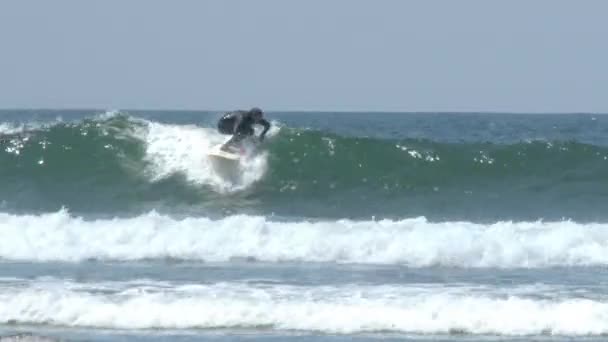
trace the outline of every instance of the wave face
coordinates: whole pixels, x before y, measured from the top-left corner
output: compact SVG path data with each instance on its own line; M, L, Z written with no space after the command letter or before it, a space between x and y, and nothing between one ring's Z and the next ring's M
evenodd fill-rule
M52 261L114 260L121 261L164 259L207 261L256 260L270 262L319 262L373 264L395 264L413 267L444 266L454 267L529 268L542 268L558 266L608 266L608 224L581 224L570 222L500 222L488 225L465 222L432 223L422 218L401 220L361 221L346 220L311 222L275 222L262 217L239 215L217 220L205 218L187 218L180 220L153 213L127 219L95 220L82 220L63 211L51 214L22 216L18 215L0 214L0 259L43 262Z
M122 114L112 114L66 123L61 122L25 127L3 124L0 145L0 186L3 190L0 205L7 210L55 211L64 206L75 212L92 213L147 211L151 208L218 213L239 209L255 214L272 212L278 215L318 217L425 216L430 218L487 220L508 219L559 219L596 220L606 218L600 201L608 194L608 148L574 141L538 141L505 143L445 142L420 139L366 138L328 133L318 130L275 128L261 151L240 163L234 175L228 175L207 157L206 150L226 139L210 128L193 125L177 125L141 119ZM320 204L318 198L328 199Z
M78 211L91 212L114 213L148 206L158 208L172 208L217 198L229 193L245 189L264 175L266 158L263 153L248 159L241 163L236 177L227 179L214 170L206 153L211 147L222 142L225 138L209 128L203 128L192 125L179 125L161 124L114 113L76 122L36 125L32 128L5 125L1 142L0 162L3 166L0 176L0 184L3 188L3 205L8 208L48 211L59 205Z

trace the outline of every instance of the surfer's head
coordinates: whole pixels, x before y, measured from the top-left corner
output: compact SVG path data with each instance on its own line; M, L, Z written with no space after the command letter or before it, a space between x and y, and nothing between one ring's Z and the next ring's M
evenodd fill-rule
M254 107L249 110L249 112L254 119L255 120L257 121L262 119L263 117L263 112L260 108Z

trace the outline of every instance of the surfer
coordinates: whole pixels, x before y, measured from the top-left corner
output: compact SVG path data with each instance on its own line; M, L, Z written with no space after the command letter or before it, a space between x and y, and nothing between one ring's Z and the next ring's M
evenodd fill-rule
M218 129L220 133L228 135L233 134L232 138L222 145L221 150L225 151L229 151L229 147L235 146L243 140L248 137L254 136L254 132L253 125L258 124L263 126L264 128L259 137L259 141L263 141L266 134L270 127L270 123L263 118L263 113L261 109L255 107L247 111L239 110L227 113L221 117L218 123Z

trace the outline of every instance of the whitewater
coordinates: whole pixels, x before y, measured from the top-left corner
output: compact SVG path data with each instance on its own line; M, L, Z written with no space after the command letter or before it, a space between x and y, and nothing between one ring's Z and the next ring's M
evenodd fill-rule
M343 341L347 340L470 341L586 338L600 341L608 332L608 275L608 215L606 210L608 159L608 118L592 115L538 115L371 113L267 113L274 125L263 145L248 145L245 157L228 169L207 157L207 150L227 139L214 129L219 112L57 111L0 111L0 341L14 339L119 341L269 340Z
M25 288L17 286L25 281L12 278L0 293L0 299L6 304L0 311L0 319L29 324L42 324L50 322L67 326L121 329L185 329L254 328L265 327L273 329L314 331L343 334L380 331L420 333L451 333L517 335L543 334L566 335L582 335L607 333L603 321L608 312L608 305L599 298L534 298L532 290L553 291L565 291L569 289L537 288L514 288L509 290L519 294L508 297L498 289L472 287L464 285L449 289L422 284L415 286L318 286L314 287L233 283L221 283L212 285L156 283L148 281L90 284L58 281L53 279L32 282Z
M276 222L263 217L236 215L217 220L198 218L177 219L153 213L126 219L90 220L74 217L64 210L56 213L37 215L20 215L0 214L0 259L29 261L138 260L169 258L173 259L217 262L240 258L271 262L287 261L386 264L400 264L416 267L438 266L511 268L516 267L591 266L608 265L608 224L579 224L572 222L499 222L487 225L464 222L450 222L432 223L423 218L399 220L359 221L346 220L309 222Z

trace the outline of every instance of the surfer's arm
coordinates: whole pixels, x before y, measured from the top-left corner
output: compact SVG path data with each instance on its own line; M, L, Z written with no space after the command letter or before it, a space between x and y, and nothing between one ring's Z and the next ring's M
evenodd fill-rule
M235 119L235 121L233 129L233 134L239 134L241 131L241 126L243 123L243 117L239 115Z
M259 137L259 138L261 142L264 138L266 134L270 128L270 123L266 120L263 119L258 122L258 123L264 127L263 131L262 132Z

